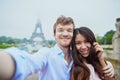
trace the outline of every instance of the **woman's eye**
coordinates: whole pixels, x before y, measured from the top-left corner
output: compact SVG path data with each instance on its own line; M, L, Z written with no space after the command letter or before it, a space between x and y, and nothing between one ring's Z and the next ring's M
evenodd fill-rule
M80 44L80 42L75 42L75 44Z

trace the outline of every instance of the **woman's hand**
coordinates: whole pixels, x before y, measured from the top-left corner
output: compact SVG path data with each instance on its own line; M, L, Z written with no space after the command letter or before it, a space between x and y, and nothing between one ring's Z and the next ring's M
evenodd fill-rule
M95 49L96 53L97 51L97 56L99 59L104 57L102 55L104 50L103 50L102 46L101 46L96 42L94 42L93 45Z
M101 46L96 42L95 41L93 45L95 49L95 50L97 53L98 58L103 68L103 73L104 71L105 76L113 77L115 73L114 74L114 69L111 63L108 61L105 62L104 57L102 55L104 51L102 47L103 46Z

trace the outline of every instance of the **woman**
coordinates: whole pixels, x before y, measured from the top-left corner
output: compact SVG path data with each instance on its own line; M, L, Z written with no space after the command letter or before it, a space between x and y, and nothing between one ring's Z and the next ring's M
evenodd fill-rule
M74 62L73 66L71 70L71 79L69 80L114 80L113 78L105 76L104 71L103 73L103 69L107 64L105 60L102 55L103 53L103 49L96 41L95 37L93 33L89 28L85 27L81 27L76 29L75 28L73 39L71 44L72 48L72 52L73 50L72 54Z

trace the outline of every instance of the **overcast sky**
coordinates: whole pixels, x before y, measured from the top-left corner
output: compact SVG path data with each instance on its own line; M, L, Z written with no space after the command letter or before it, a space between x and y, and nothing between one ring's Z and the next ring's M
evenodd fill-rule
M37 20L40 19L42 26L43 31L46 39L54 39L53 34L53 25L57 18L61 15L68 16L66 17L71 17L74 19L76 26L76 27L85 26L86 26L93 30L93 32L97 35L103 36L107 31L112 30L116 30L115 26L116 18L120 17L120 0L0 0L0 36L7 36L19 38L25 38L29 39L31 36L33 31L34 31Z

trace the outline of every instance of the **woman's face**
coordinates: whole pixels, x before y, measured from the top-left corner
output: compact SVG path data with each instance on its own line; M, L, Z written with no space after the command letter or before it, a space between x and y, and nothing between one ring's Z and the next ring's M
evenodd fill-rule
M84 58L88 57L90 50L91 45L90 42L88 42L84 36L80 34L77 34L77 35L75 39L75 43L77 50Z

